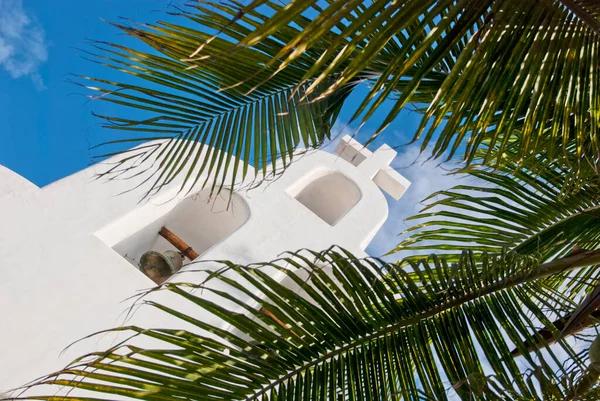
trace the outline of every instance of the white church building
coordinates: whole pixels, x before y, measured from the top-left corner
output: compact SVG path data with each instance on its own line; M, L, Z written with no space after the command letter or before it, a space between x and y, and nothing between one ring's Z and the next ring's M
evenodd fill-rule
M183 177L177 179L148 200L140 203L141 191L130 191L142 178L109 181L95 180L95 174L103 167L93 166L40 189L11 170L0 166L0 268L3 276L0 282L0 394L45 374L62 368L82 353L111 346L115 339L104 337L79 343L64 353L65 346L92 333L123 324L132 296L156 284L139 269L142 255L149 251L161 252L177 250L158 233L164 227L174 233L199 255L196 260L229 260L243 265L275 259L283 252L306 248L320 251L336 244L360 256L388 217L388 206L382 190L398 200L411 184L389 166L397 153L385 144L373 153L346 135L338 144L334 154L319 150L310 152L296 159L282 176L250 190L241 190L209 199L209 190L193 190L186 195L178 193ZM147 327L173 327L160 315L140 309L132 315L135 323ZM195 282L206 276L186 260L178 275L177 281ZM188 304L173 307L190 308Z

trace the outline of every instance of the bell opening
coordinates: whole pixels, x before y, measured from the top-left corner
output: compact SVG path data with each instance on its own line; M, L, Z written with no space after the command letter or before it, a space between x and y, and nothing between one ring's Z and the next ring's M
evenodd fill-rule
M125 230L128 224L135 224L138 228L133 233L111 247L133 265L141 270L142 266L142 257L151 251L161 256L154 254L149 255L159 259L168 251L178 251L175 247L159 234L161 228L165 227L176 234L196 252L201 255L225 239L242 226L248 220L250 213L247 203L240 195L224 191L219 195L210 197L210 190L203 190L182 200L172 208L159 216L152 216L146 211L139 211L137 215L126 216L123 223ZM169 272L167 268L160 269L156 267L148 268L148 272L152 271L153 277L146 273L154 282L167 280L163 277ZM184 257L183 266L191 262ZM140 224L140 219L146 219L148 223ZM119 231L117 226L114 231Z

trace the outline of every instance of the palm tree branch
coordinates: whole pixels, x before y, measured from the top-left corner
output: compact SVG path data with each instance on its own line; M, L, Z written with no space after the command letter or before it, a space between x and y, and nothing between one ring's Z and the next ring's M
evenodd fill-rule
M93 360L52 375L38 383L59 384L80 389L158 400L174 397L195 398L199 391L209 397L239 398L249 400L283 395L290 391L298 395L322 391L339 391L368 399L385 395L396 398L416 399L419 390L410 372L415 371L424 393L446 400L442 374L455 384L455 391L467 398L484 373L475 348L480 343L498 375L498 380L519 393L530 394L523 380L511 381L519 368L510 358L510 350L498 327L498 321L517 340L529 335L533 322L520 309L532 291L540 296L544 293L535 283L545 277L600 262L600 251L592 251L540 264L534 258L512 255L484 256L477 260L467 252L458 266L446 265L443 259L433 258L420 264L408 261L412 271L421 271L421 281L416 281L401 268L375 260L358 260L345 251L329 250L323 253L295 253L278 261L245 267L225 261L225 267L201 284L171 283L162 286L213 315L226 325L210 323L150 300L148 304L207 333L202 335L180 330L125 328L139 335L152 337L177 348L144 349L128 341L124 355L115 348L106 353L91 355ZM273 278L277 271L300 286L295 290ZM477 343L468 339L469 327L486 329L477 334ZM432 362L435 354L441 358L441 372ZM233 291L214 285L215 280L230 285ZM542 312L533 304L527 309L536 316ZM70 375L84 380L61 380L60 375ZM203 289L200 297L193 294L193 289ZM266 314L255 308L255 304L270 312ZM180 377L184 371L189 375L183 382ZM498 353L509 359L501 363ZM230 325L236 329L232 332L223 328ZM342 329L336 332L330 329L336 326Z
M421 141L423 151L432 140L434 157L449 157L466 149L464 159L471 164L479 152L485 152L484 163L501 166L503 150L509 145L510 133L518 127L525 127L519 154L521 158L538 153L544 145L559 139L565 144L574 137L579 145L576 149L579 158L593 158L598 152L596 107L595 82L598 52L594 3L578 1L561 2L557 0L452 1L404 1L392 6L386 1L367 4L339 0L331 2L321 10L313 1L283 8L269 1L253 3L239 9L243 15L259 4L273 10L261 27L245 34L235 45L241 48L270 40L272 33L292 25L289 19L314 9L324 19L305 24L295 35L284 39L285 45L273 54L264 71L272 78L283 73L306 52L317 47L321 56L301 80L317 84L335 72L337 76L328 91L334 91L359 74L376 69L380 75L357 108L353 118L363 125L388 98L394 98L395 104L376 132L375 136L391 123L402 109L413 101L413 92L428 72L443 72L447 75L424 110L424 117L413 139ZM340 25L342 36L330 37L329 28ZM560 150L551 146L547 150L552 158L560 157ZM407 67L416 67L416 74L405 76ZM358 56L349 49L360 43ZM405 79L401 92L393 89ZM198 54L210 56L210 51L205 49ZM327 90L320 97L328 96Z

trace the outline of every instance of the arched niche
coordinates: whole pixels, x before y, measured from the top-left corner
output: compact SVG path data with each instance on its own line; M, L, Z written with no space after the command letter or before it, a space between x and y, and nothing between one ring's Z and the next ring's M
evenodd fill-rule
M210 190L203 190L184 199L168 212L161 216L151 219L146 224L140 224L138 229L134 233L115 245L113 249L126 258L129 262L138 267L141 256L148 251L162 252L176 249L158 234L161 228L165 227L182 239L200 255L227 238L244 224L250 218L250 210L246 202L240 195L224 191L219 195L210 197ZM145 218L142 212L138 217L141 219Z
M178 206L167 215L164 225L183 239L197 252L201 254L228 237L239 228L248 220L250 213L247 203L239 194L225 192L209 198L210 190L205 190L183 200ZM157 237L156 247L172 249L171 245L161 237Z
M295 197L301 203L324 221L333 226L360 200L362 195L358 186L350 179L338 172L332 172L315 179L306 185Z

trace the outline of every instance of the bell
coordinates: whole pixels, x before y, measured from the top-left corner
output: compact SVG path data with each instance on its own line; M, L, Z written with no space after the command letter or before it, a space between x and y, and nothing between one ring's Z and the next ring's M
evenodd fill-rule
M154 251L149 251L143 254L140 260L140 270L157 284L161 284L171 276L181 269L183 262L183 257L179 252L170 250L162 253Z

